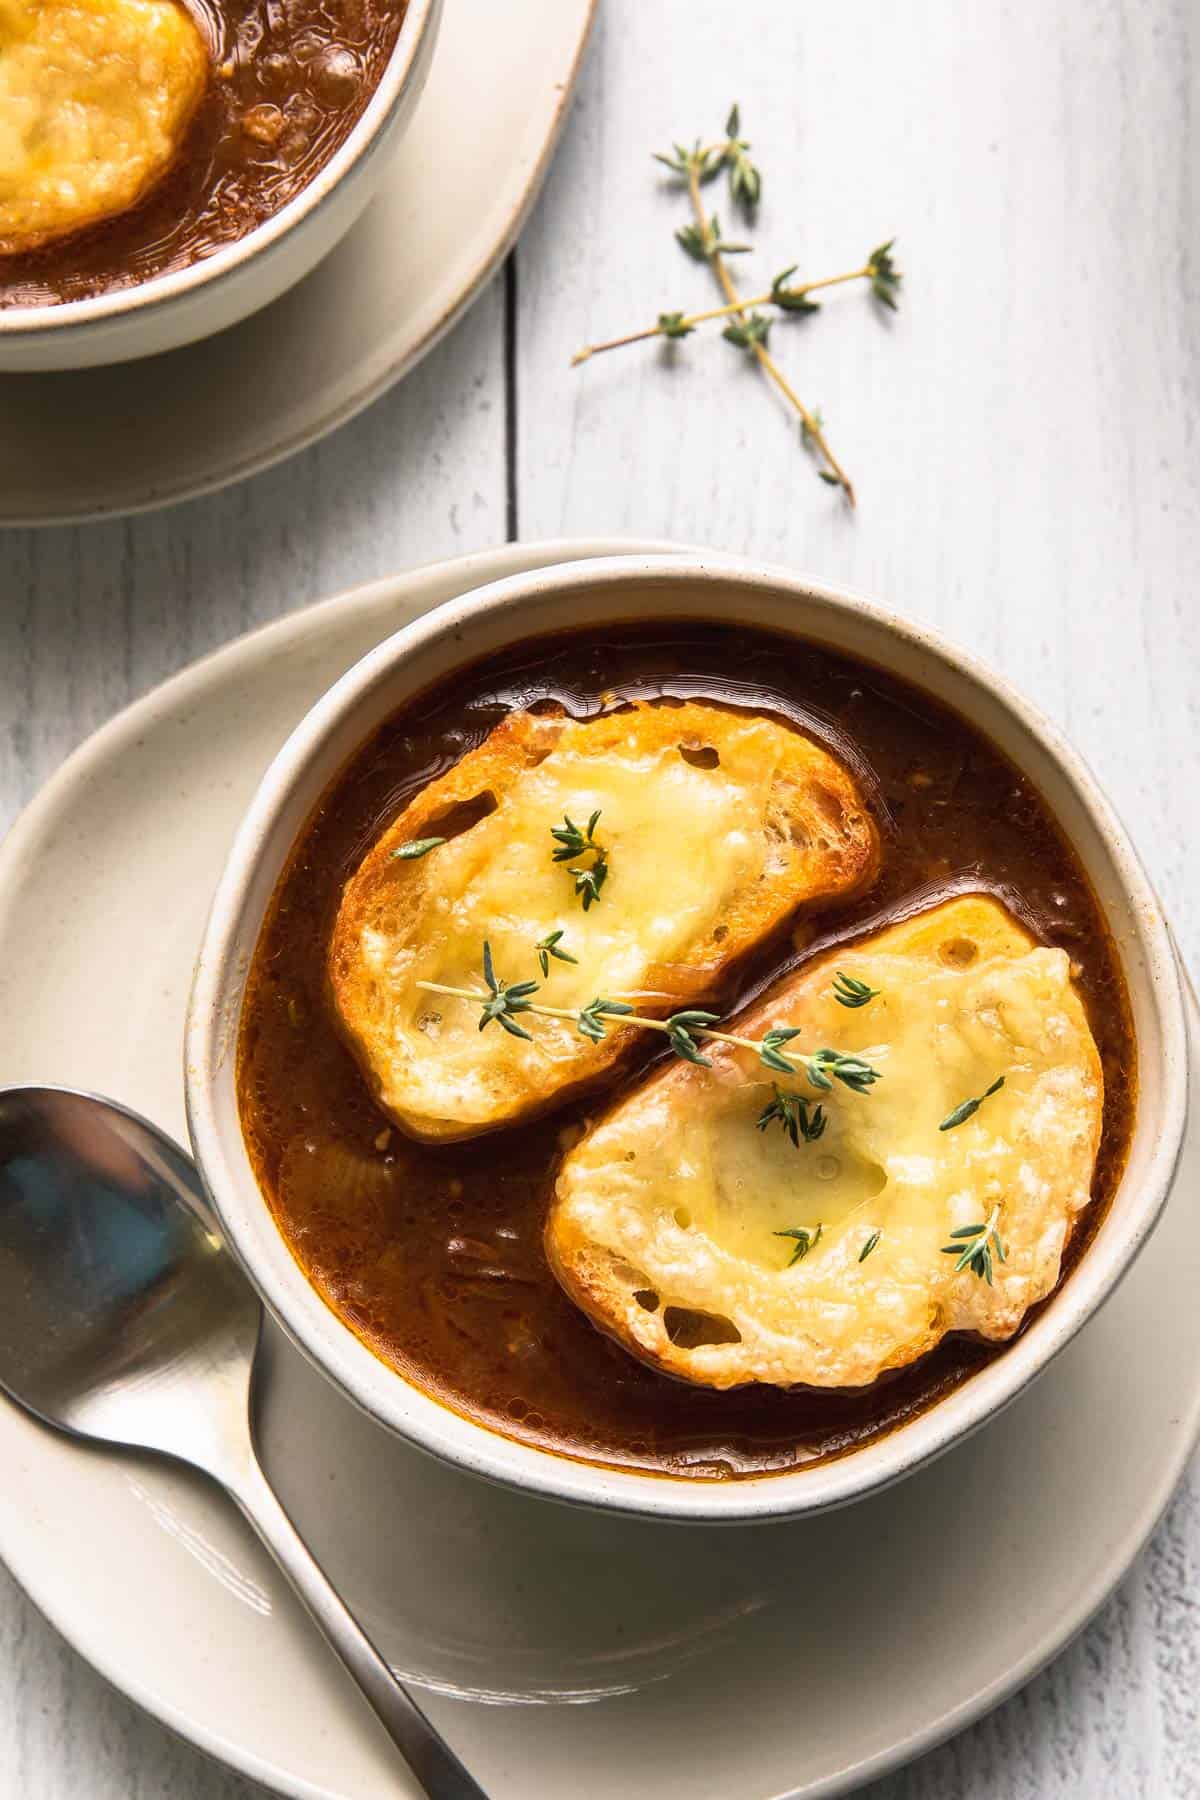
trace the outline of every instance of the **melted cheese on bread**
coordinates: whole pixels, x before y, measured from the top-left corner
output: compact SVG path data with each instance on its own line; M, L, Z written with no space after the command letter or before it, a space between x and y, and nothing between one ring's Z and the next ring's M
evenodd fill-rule
M839 1086L819 1096L804 1078L773 1077L751 1052L704 1045L712 1070L675 1062L616 1107L565 1157L545 1235L550 1261L568 1294L627 1349L675 1375L721 1389L750 1382L858 1388L926 1353L951 1330L1005 1340L1058 1281L1064 1247L1089 1196L1104 1107L1101 1065L1065 951L1039 947L995 900L974 896L951 901L810 963L772 988L732 1029L757 1041L772 1024L800 1025L804 1050L830 1045L868 1060L881 1076L864 1094ZM829 1122L821 1138L794 1146L777 1123L755 1127L778 1086L822 1102ZM984 1222L997 1205L1005 1261L993 1252L993 1284L943 1252L955 1231ZM878 990L877 997L855 1010L838 1003L831 982L839 969ZM1004 1085L961 1125L939 1129L955 1108L1004 1077ZM794 1263L797 1229L815 1235L821 1237Z
M0 0L0 254L28 250L124 211L136 203L174 159L209 78L209 54L198 27L176 0Z
M582 1035L573 1021L521 1015L533 1041L515 1040L494 1024L480 1032L478 1003L422 991L418 979L478 990L485 940L499 976L510 983L539 978L537 945L555 931L574 962L551 960L537 1002L576 1012L600 994L664 1015L709 992L728 965L805 903L845 896L873 878L878 858L877 834L849 772L823 749L784 723L706 705L646 702L581 722L555 712L512 714L449 772L426 788L375 845L346 886L330 948L329 975L340 1020L384 1108L411 1134L430 1139L464 1138L538 1111L613 1066L645 1034L615 1024L600 1044ZM599 812L595 838L605 846L609 872L598 900L584 911L568 864L554 861L552 831L567 815L582 824ZM417 861L395 856L404 843L440 832L458 834Z

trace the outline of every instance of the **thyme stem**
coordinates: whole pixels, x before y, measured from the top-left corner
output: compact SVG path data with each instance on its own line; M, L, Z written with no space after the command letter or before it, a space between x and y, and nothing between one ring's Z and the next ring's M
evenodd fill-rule
M482 1005L491 997L485 992L441 984L419 979L414 985L422 990L472 1001ZM629 1024L665 1033L671 1030L669 1022L633 1012L615 1017L615 1023L619 1025ZM707 1037L758 1053L759 1045L757 1041L706 1027L694 1027ZM532 1003L521 1009L537 1015L575 1022L579 1016L579 1009L570 1009Z
M805 405L761 341L754 340L748 346L764 372L799 415L806 440L824 460L829 473L842 489L850 506L856 506L854 489L846 473L828 445L819 420ZM705 247L710 266L724 293L729 309L738 324L747 324L746 308L748 304L740 298L724 258L714 243L701 192L699 159L693 156L688 159L687 184L697 230Z
M737 298L722 306L682 316L673 335L681 335L701 324L742 314L748 309L777 303L776 290L768 290L752 297ZM571 366L576 366L599 354L669 334L661 322L652 326L609 340L584 347L572 357ZM872 270L868 265L852 271L797 285L790 292L803 297L812 292L857 280L871 278Z
M421 990L467 1000L481 1006L480 1030L494 1019L513 1036L529 1037L511 1015L528 1013L572 1022L584 1035L599 1043L605 1034L605 1020L631 1024L666 1035L676 1055L701 1066L709 1066L696 1047L695 1035L751 1052L769 1069L788 1075L803 1075L815 1089L830 1091L835 1078L858 1093L866 1092L880 1074L861 1058L826 1048L786 1055L782 1047L800 1035L799 1027L774 1027L759 1041L715 1028L718 1015L687 1008L663 1020L637 1013L628 1002L598 997L587 1007L576 1009L536 1004L529 996L537 990L537 983L505 984L495 976L489 944L484 944L485 990L464 988L420 979L414 985Z

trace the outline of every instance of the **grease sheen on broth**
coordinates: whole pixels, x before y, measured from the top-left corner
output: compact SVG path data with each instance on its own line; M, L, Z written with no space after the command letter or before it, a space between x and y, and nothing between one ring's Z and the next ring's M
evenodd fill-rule
M788 717L849 763L863 784L884 837L883 872L868 894L762 946L718 1002L727 1009L746 1001L815 946L859 935L912 906L964 888L995 891L1043 942L1068 949L1104 1065L1107 1099L1093 1205L1066 1256L1067 1277L1110 1199L1128 1145L1136 1074L1128 1006L1118 960L1079 864L1040 797L995 748L963 720L903 681L820 647L758 632L684 625L624 632L613 643L566 635L526 644L429 691L374 733L322 799L281 878L253 960L238 1051L242 1121L260 1182L288 1244L320 1294L375 1352L450 1406L512 1436L567 1454L674 1475L726 1477L777 1471L847 1451L918 1413L1004 1350L952 1337L921 1363L859 1392L698 1389L655 1373L598 1332L560 1290L544 1259L542 1227L558 1161L582 1125L615 1098L610 1088L535 1123L457 1145L412 1143L378 1112L334 1023L324 984L325 948L343 884L369 845L419 789L482 739L506 711L550 699L581 715L634 696L696 697ZM657 1054L651 1044L617 1092L641 1078Z

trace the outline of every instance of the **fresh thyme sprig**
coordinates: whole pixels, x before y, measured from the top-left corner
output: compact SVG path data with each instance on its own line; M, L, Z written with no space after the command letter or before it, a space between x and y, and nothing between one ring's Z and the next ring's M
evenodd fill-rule
M723 255L748 254L753 248L749 243L733 242L724 239L718 217L715 212L707 223L707 239L696 225L685 226L675 233L676 240L684 251L694 260L704 262L708 260L711 247Z
M752 213L761 199L762 183L761 172L748 156L750 143L740 137L740 107L734 102L726 122L726 138L723 160L729 171L731 197L748 213Z
M818 1141L825 1131L827 1120L822 1106L818 1103L810 1113L808 1099L780 1088L777 1083L774 1088L774 1097L757 1119L757 1129L764 1132L770 1124L777 1121L794 1146L798 1149L801 1142L810 1143Z
M943 1254L956 1256L955 1275L967 1269L993 1286L993 1249L997 1259L1002 1263L1007 1261L1007 1252L996 1230L1001 1208L997 1203L984 1223L965 1226L949 1232L951 1241L942 1247Z
M858 281L869 281L873 294L894 311L898 309L895 294L902 278L889 254L884 268L874 260L882 254L881 246L862 265L842 273L800 283L789 282L800 265L792 264L776 274L769 289L718 307L689 312L682 310L660 312L655 325L584 347L572 357L572 366L577 366L597 355L659 337L678 339L692 334L699 325L730 318L751 309L772 305L783 313L801 317L821 310L821 303L809 298L814 292ZM688 225L675 234L682 247L696 260L707 261L711 252L704 249L698 227ZM723 255L745 253L751 246L725 243L719 239L719 220L714 216L709 225L718 242L711 247ZM811 416L820 424L820 415L813 409Z
M625 1016L634 1014L634 1008L628 1003L596 997L585 1007L580 1010L577 1016L577 1028L581 1034L596 1042L602 1041L606 1035L607 1028L603 1021L606 1016ZM574 1015L564 1009L562 1015L569 1018Z
M496 977L490 943L485 941L483 948L483 975L489 992L481 997L482 1010L478 1028L482 1032L489 1023L496 1021L509 1035L533 1042L531 1034L516 1022L514 1014L533 1010L529 996L538 991L538 983L531 981L510 985Z
M443 846L448 841L445 837L432 836L425 838L412 840L401 846L391 853L394 859L405 860L413 860L421 858L436 848Z
M901 276L893 258L894 238L874 249L861 266L838 275L798 284L790 282L798 267L795 263L780 271L767 292L744 299L738 292L724 259L747 251L750 246L725 239L717 214L707 214L701 189L726 169L731 200L745 215L752 216L762 195L762 175L749 156L750 143L741 137L740 109L735 104L726 122L724 139L706 145L697 139L690 149L676 142L670 154L655 153L654 158L686 186L693 214L692 222L674 234L688 257L708 263L725 296L724 306L691 314L678 310L660 312L655 325L583 348L571 359L576 366L597 354L654 338L681 339L707 320L728 318L723 338L752 356L800 418L802 443L817 456L820 478L841 490L852 507L855 502L854 487L828 444L819 412L806 407L767 349L771 319L755 309L770 305L787 314L806 315L820 308L809 296L821 289L859 280L868 282L877 301L895 311Z
M838 482L850 504L854 503L853 487L825 439L822 427L801 400L769 352L760 334L748 339L745 347L799 415L805 429L805 440L823 460L821 464ZM708 262L729 306L733 309L733 328L748 326L748 316L723 256L711 234L702 199L700 175L701 162L693 155L688 161L684 176L695 222L704 243ZM726 142L721 148L719 166L728 166L731 171L731 192L735 181L734 171L744 166L740 160L746 145L727 127L739 123L736 106L727 122ZM761 194L761 178L755 170L748 190L744 174L740 178L741 197L747 208L753 208Z
M535 946L543 977L548 977L550 970L550 958L569 964L578 964L577 958L558 946L564 934L563 928L550 933Z
M891 254L895 243L894 237L876 248L869 256L866 267L874 297L890 310L898 310L897 292L903 276L896 268Z
M609 874L608 852L606 848L595 840L594 831L601 814L598 808L590 817L585 828L581 829L565 813L563 826L549 828L558 847L551 854L555 863L567 862L590 855L593 859L589 866L571 867L568 871L574 879L574 891L582 900L583 911L587 912L598 899Z
M792 1253L787 1267L791 1267L805 1258L821 1239L823 1232L823 1225L819 1222L814 1233L806 1228L791 1228L775 1232L776 1236L794 1240Z
M821 1090L831 1090L834 1077L855 1091L864 1092L880 1077L879 1072L859 1057L845 1054L829 1048L823 1048L802 1059L808 1079ZM788 1075L797 1072L796 1060L782 1050L782 1046L800 1035L799 1028L777 1027L768 1031L757 1048L762 1062L769 1068Z
M988 1087L982 1095L965 1100L950 1113L940 1124L939 1130L944 1132L957 1127L972 1117L980 1108L984 1101L1000 1090L1005 1084L1005 1077L1001 1076Z
M835 997L839 1003L850 1009L857 1009L863 1007L880 994L880 990L874 989L860 979L850 976L840 970L836 972L832 986Z
M785 1055L781 1046L800 1036L799 1028L775 1027L759 1041L716 1029L720 1015L699 1009L685 1009L663 1020L638 1013L627 1001L597 996L580 1010L536 1004L530 997L540 989L536 981L507 985L496 976L490 946L485 942L483 956L485 991L420 980L415 984L419 989L472 1001L481 1006L480 1030L494 1020L513 1036L528 1038L530 1034L514 1022L513 1014L525 1012L572 1022L581 1034L598 1043L607 1035L608 1019L664 1034L676 1055L701 1067L712 1066L697 1047L697 1036L754 1052L765 1066L787 1075L801 1075L820 1091L832 1090L835 1079L857 1093L866 1093L881 1074L861 1058L826 1047L810 1053Z

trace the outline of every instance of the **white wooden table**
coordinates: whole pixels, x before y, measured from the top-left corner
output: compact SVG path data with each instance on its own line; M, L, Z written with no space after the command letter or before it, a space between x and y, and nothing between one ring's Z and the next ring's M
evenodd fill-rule
M607 0L578 101L549 186L511 265L444 345L397 391L323 445L229 494L121 524L0 536L0 825L6 824L80 738L164 675L243 629L362 578L510 538L621 531L702 542L778 559L854 584L941 628L1013 677L1071 733L1107 784L1161 886L1193 968L1200 968L1200 595L1200 11L1191 0L839 1L801 7L770 0ZM1072 1649L994 1716L871 1792L876 1800L1200 1795L1200 1482L1193 1471L1130 1578ZM709 299L708 277L670 242L681 209L657 183L648 151L719 128L735 96L767 174L758 273L798 260L808 276L839 271L894 231L907 278L901 315L881 321L863 293L843 290L819 317L777 330L778 355L823 416L860 492L857 516L816 480L789 421L742 357L716 339L690 338L673 359L644 346L569 369L577 346ZM34 1800L240 1800L252 1790L171 1738L80 1663L0 1571L0 1796Z

